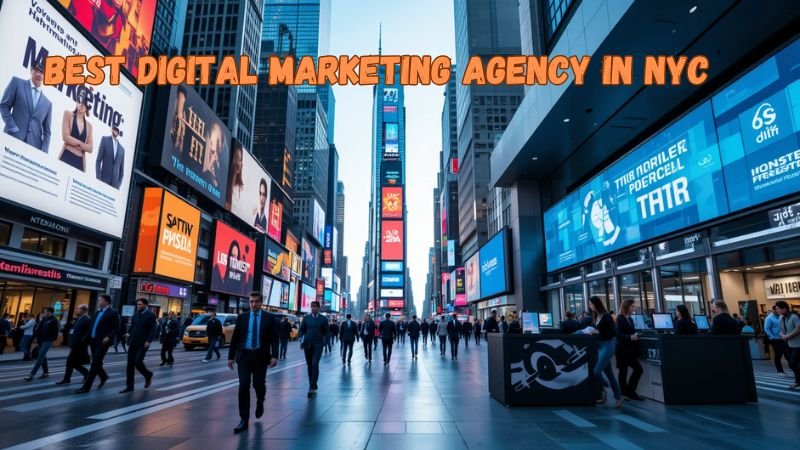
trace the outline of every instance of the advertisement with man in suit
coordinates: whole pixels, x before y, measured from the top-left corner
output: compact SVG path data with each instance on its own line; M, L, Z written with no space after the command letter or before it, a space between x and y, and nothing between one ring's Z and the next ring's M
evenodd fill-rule
M101 181L119 190L124 174L124 169L125 149L119 141L119 130L115 125L111 130L111 135L102 137L100 143L99 152L96 162L96 178Z

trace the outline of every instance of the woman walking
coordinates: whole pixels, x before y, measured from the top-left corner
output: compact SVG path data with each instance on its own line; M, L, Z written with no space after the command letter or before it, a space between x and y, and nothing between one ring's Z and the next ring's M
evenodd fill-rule
M616 345L616 359L619 372L618 376L621 393L626 397L633 400L644 400L636 393L639 381L643 373L643 369L638 357L639 353L639 337L637 333L633 322L631 318L634 302L633 300L625 300L620 307L620 313L616 319L617 342ZM629 380L627 377L629 367L633 371Z
M615 352L615 344L614 340L616 333L613 319L606 309L602 301L599 297L594 296L590 298L590 308L595 329L591 332L598 335L598 359L593 371L595 379L597 394L596 404L604 404L606 401L606 394L603 387L610 385L614 395L616 408L620 408L622 404L622 398L619 386L610 363L611 359ZM603 374L605 374L607 381L604 381Z

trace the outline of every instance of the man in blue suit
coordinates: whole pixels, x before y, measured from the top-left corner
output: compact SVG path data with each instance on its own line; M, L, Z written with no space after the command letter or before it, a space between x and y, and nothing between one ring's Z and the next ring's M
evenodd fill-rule
M103 360L110 346L113 342L113 337L117 334L120 324L119 315L117 311L110 307L111 297L106 294L101 294L98 299L98 309L91 326L89 340L92 351L92 359L89 373L84 382L82 387L75 392L79 394L89 392L96 377L100 376L100 382L98 388L103 387L109 377L103 367Z
M329 325L327 317L320 314L320 303L317 301L311 301L311 307L312 313L304 317L299 330L299 335L302 340L301 347L304 351L306 361L308 368L308 372L310 388L308 392L308 398L315 396L318 389L319 365L325 343L324 338L327 334Z
M96 162L96 178L101 181L117 189L121 187L124 171L125 148L119 142L119 128L113 125L111 136L103 136L100 141L99 152Z
M13 77L3 93L0 103L0 115L5 124L4 132L46 153L48 152L51 134L52 103L43 95L42 88L44 69L40 62L35 62L30 69L31 77L28 81L17 77Z

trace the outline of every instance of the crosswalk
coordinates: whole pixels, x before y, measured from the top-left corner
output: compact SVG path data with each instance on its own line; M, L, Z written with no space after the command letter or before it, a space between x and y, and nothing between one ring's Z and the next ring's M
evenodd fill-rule
M784 376L775 372L767 373L769 372L755 371L755 377L757 389L761 392L782 394L781 397L792 399L796 402L800 399L800 389L790 390L789 388L794 382L794 376Z

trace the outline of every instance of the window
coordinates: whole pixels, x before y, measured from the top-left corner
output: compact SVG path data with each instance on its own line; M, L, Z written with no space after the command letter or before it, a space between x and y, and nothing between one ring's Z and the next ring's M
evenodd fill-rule
M101 248L96 246L91 245L80 242L78 242L76 249L75 261L81 263L96 267L99 265L100 256Z
M552 42L554 38L560 29L564 18L576 2L572 0L543 0L545 38L548 43Z
M21 247L22 250L30 251L63 258L66 250L66 239L55 236L50 234L44 233L34 229L26 228L24 232Z
M4 222L0 222L0 245L9 245L10 240L10 236L12 227L10 223Z

